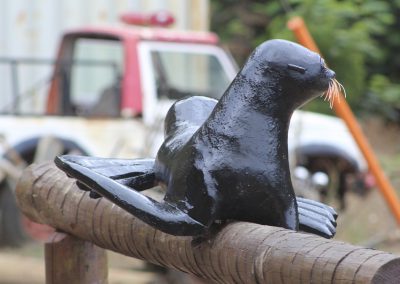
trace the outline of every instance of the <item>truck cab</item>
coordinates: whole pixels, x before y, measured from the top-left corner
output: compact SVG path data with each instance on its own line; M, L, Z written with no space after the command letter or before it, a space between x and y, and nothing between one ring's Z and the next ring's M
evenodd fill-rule
M108 120L139 119L148 130L146 136L155 138L151 134L162 125L162 120L167 110L175 100L191 95L203 95L218 99L237 73L237 67L227 52L217 45L219 40L215 34L202 32L182 32L165 29L144 28L140 27L134 29L114 28L89 27L65 33L59 50L46 108L46 115L74 117L83 117L90 120ZM139 154L155 154L155 149L160 145L153 139L144 143L147 149L141 149ZM135 152L127 155L135 157ZM137 141L143 139L136 136Z

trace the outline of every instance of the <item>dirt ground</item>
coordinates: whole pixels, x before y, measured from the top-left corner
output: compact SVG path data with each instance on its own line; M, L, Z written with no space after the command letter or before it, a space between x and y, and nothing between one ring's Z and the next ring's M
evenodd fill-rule
M36 284L45 283L45 274L43 250L43 246L38 243L30 243L19 249L4 249L0 251L0 284L18 284L27 283ZM110 253L108 255L110 265L109 272L109 283L136 283L140 284L149 283L157 283L156 275L153 273L144 271L143 263L135 259Z
M338 232L336 239L343 240L352 243L400 254L400 226L397 225L381 194L377 188L373 188L365 198L353 195L347 196L348 208L339 216L338 225ZM369 141L387 176L400 197L400 126L390 125L376 119L363 120L363 129Z
M19 248L14 248L0 249L0 284L38 284L45 283L44 249L43 244L36 242L30 242ZM163 269L155 273L155 266L149 265L140 260L128 257L109 251L107 251L108 264L109 264L108 276L109 284L161 284L176 283L183 284L187 283L194 284L203 284L200 280L183 273L176 271L170 271L166 273Z
M379 191L374 189L364 197L353 194L347 196L347 208L345 212L341 212L338 219L338 232L335 239L345 241L353 244L365 246L400 254L400 228L396 224ZM41 244L31 242L19 249L0 249L0 284L44 283L44 265L43 248ZM363 128L384 169L400 197L400 128L386 125L374 118L363 122ZM119 255L109 252L109 283L166 283L163 277L148 270L144 263L138 260ZM183 283L179 281L174 283Z
M16 249L9 248L0 250L0 284L20 284L25 283L36 284L45 283L44 251L42 243L37 242L30 242L20 248ZM108 278L110 284L125 283L136 283L140 284L149 283L164 283L160 277L153 272L147 271L143 262L139 260L121 255L111 252L107 252L109 264Z

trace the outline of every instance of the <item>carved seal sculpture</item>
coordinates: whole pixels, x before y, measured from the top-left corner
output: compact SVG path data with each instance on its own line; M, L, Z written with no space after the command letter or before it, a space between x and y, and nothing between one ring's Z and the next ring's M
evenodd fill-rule
M290 119L294 110L313 98L327 94L336 74L327 68L320 56L297 44L282 40L269 40L255 50L219 101L204 97L190 97L176 102L169 111L165 120L165 140L158 152L156 159L137 159L131 160L70 156L57 157L55 163L69 175L76 178L83 189L94 191L93 195L103 196L150 225L169 234L194 236L205 235L213 224L228 220L238 220L283 227L288 229L309 231L330 238L335 234L336 214L332 208L317 202L295 196L291 182L288 158L287 138ZM167 188L163 202L157 202L139 192L157 184Z

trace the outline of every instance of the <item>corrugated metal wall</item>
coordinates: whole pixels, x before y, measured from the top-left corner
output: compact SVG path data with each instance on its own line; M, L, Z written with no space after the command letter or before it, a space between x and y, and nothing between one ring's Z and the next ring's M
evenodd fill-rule
M117 23L120 13L130 11L142 11L146 12L164 9L171 11L176 16L176 23L174 28L183 29L208 30L208 0L83 0L0 0L0 56L32 57L49 58L54 57L58 41L61 34L66 29L90 24L111 23Z

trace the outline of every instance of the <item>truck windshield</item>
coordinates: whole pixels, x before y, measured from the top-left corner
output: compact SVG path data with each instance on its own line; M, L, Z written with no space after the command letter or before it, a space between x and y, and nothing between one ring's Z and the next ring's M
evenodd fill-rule
M190 95L200 95L212 97L218 99L223 93L230 81L227 76L218 60L214 55L176 52L166 51L152 51L152 61L155 74L158 98L166 97L170 99L178 99Z
M148 58L151 68L149 76L154 80L155 90L156 94L159 99L168 99L173 100L180 99L187 96L200 95L219 99L231 81L235 72L227 69L221 57L220 51L224 57L227 61L226 54L218 47L198 44L189 44L186 46L183 44L168 44L147 43L146 50L149 54ZM233 67L230 62L228 67Z

